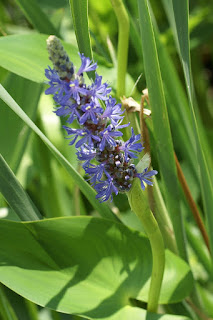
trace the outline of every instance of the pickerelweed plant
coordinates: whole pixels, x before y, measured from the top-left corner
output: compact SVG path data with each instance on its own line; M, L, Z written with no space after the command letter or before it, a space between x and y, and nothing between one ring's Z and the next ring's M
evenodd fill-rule
M131 128L131 138L125 142L120 139L123 135L120 129L127 127L130 124L121 124L124 117L124 112L121 108L121 104L117 104L115 99L110 95L111 89L107 83L102 83L102 77L96 73L94 82L90 85L85 84L84 73L96 70L98 65L80 53L81 65L78 71L76 72L73 64L70 60L59 39L54 36L50 36L47 41L47 46L50 59L55 67L46 69L46 75L50 87L46 90L46 94L52 94L56 105L56 116L65 117L69 126L76 120L78 124L78 129L67 126L63 126L67 133L71 145L75 144L78 159L83 163L82 166L89 177L90 182L97 192L96 198L101 202L113 199L112 193L116 195L120 192L127 192L128 197L131 208L140 219L150 241L153 259L152 274L148 302L148 311L156 312L157 308L163 276L165 260L164 246L161 234L156 221L143 194L145 187L145 183L152 186L152 177L157 174L156 170L148 171L148 165L143 167L139 161L137 169L133 161L142 150L141 137L140 133L135 135L133 128ZM138 172L138 168L143 168L142 172Z
M70 60L59 39L55 36L50 36L47 41L47 45L49 57L53 64L53 69L50 67L44 71L50 86L46 91L46 94L52 94L56 105L55 114L60 117L66 117L67 124L70 125L76 120L80 128L72 128L69 126L63 126L67 133L71 145L75 144L78 160L82 161L82 166L87 174L90 176L89 180L97 192L96 198L101 202L111 199L113 193L117 195L120 192L126 192L131 189L134 178L139 178L141 183L141 189L145 189L144 181L147 185L152 185L152 176L157 174L156 170L148 171L148 167L144 169L142 173L139 172L133 162L133 158L137 158L137 153L141 152L143 148L141 142L141 134L135 134L132 127L130 139L125 142L118 138L124 134L119 130L126 127L130 124L121 124L124 117L124 112L121 108L121 104L117 104L116 100L110 95L111 89L107 83L102 83L102 77L96 73L94 82L90 85L85 84L84 73L96 70L97 64L92 62L89 58L85 57L84 54L80 54L81 61L81 65L77 73L73 64Z

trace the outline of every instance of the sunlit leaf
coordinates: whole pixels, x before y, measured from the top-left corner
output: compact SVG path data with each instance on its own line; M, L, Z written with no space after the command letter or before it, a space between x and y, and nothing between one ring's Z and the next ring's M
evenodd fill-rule
M119 319L120 314L129 314L133 310L138 320L140 314L144 315L142 310L131 307L131 299L147 301L152 267L152 259L150 245L148 239L144 236L127 228L121 224L98 218L84 217L71 217L69 218L59 218L29 223L22 223L7 221L0 221L0 281L11 289L30 300L38 304L61 312L78 314L94 319ZM179 301L189 294L192 287L192 275L187 264L169 251L166 251L166 266L161 294L160 303L170 303Z

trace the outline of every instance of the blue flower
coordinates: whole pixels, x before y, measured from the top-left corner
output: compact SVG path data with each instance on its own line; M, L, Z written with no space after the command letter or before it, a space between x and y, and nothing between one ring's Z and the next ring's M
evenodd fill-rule
M145 189L144 181L147 185L153 186L153 182L148 179L153 179L152 177L158 173L158 171L154 170L147 172L148 168L147 168L141 173L136 173L135 176L139 178L141 182L141 187L144 191Z
M80 125L83 125L87 120L91 119L91 121L95 124L99 123L98 122L98 114L101 114L103 111L103 109L95 104L96 103L92 102L82 106L81 109L83 111L83 115L80 117L79 121Z
M61 80L57 72L48 66L48 69L45 69L45 75L50 81L46 82L51 86L47 89L46 88L45 94L54 94L54 98L57 97L57 100L60 101L63 97L64 94L66 90L67 85L68 85L66 81Z
M115 131L115 125L114 127L111 123L108 127L101 132L100 133L100 134L102 137L101 143L100 143L99 147L101 151L103 151L107 143L110 146L116 146L116 141L112 138L114 137L118 137L123 135L122 132L118 131Z
M141 143L135 143L141 139L141 135L140 134L136 135L135 136L134 131L132 127L131 130L132 134L130 138L130 139L125 142L121 147L121 150L123 150L125 155L126 162L128 157L132 158L136 158L138 157L134 154L137 152L141 152L143 149L143 148Z
M107 174L106 168L105 167L105 163L102 163L98 165L91 165L90 167L86 167L85 170L85 172L91 176L90 179L92 185L93 185L98 182L100 182L101 179L104 173Z
M80 104L81 95L87 95L87 89L83 86L80 84L78 79L76 79L74 80L69 82L69 86L66 87L65 94L61 102L61 104L66 104L69 99L71 98L75 100L77 104Z
M92 132L87 129L74 129L69 127L63 126L63 127L67 132L68 136L70 136L72 137L68 139L71 139L70 145L73 145L79 137L83 137L75 144L76 148L78 148L82 146L84 144L88 144L88 146L92 147L94 146L94 142L99 142L102 140L98 136L93 134Z
M111 91L111 88L108 87L107 83L103 83L102 85L102 77L100 76L96 73L96 77L94 82L91 86L90 88L88 85L87 90L88 88L88 93L91 97L94 102L99 105L99 100L104 100L104 101L109 99L108 96L108 95Z
M94 187L97 192L96 198L101 202L107 201L109 198L111 201L113 200L112 193L118 194L118 190L114 184L113 181L113 177L112 179L109 175L107 180L96 184Z
M121 110L121 104L116 104L116 99L109 97L109 98L106 102L106 108L102 116L102 118L107 118L112 121L110 122L114 125L116 125L119 121L123 120L124 117L120 115L124 113L125 112Z
M77 155L79 161L84 161L83 165L82 166L84 169L90 165L90 161L94 159L95 158L97 153L96 150L97 149L92 148L85 144L86 145L81 146L81 149L77 151L76 155Z
M79 119L80 117L79 111L78 107L79 107L76 103L72 103L71 101L72 100L68 101L68 105L64 106L57 107L56 111L53 112L55 112L57 116L64 117L69 116L67 120L67 121L70 125L76 118Z
M90 58L84 56L84 54L79 54L80 57L82 62L80 67L77 73L78 77L79 76L84 72L88 72L96 70L97 66L97 63L93 63L92 65L92 60L91 62Z

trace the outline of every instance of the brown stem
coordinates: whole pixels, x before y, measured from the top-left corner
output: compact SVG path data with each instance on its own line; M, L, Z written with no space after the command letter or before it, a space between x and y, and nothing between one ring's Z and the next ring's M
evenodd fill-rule
M190 299L186 299L186 301L191 307L200 318L204 320L213 320L213 318L210 318L207 316L201 311L200 310Z
M198 227L199 228L206 245L209 251L210 251L209 239L205 228L204 224L197 207L195 202L193 199L190 191L185 178L184 176L178 160L176 154L174 154L175 158L176 165L177 169L178 177L184 192L189 205L191 209L193 215Z

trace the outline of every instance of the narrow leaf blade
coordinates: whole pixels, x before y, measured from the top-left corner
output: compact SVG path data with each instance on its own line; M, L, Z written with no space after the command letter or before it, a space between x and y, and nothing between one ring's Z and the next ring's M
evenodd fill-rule
M153 29L147 2L138 0L140 25L142 40L144 63L146 78L149 94L150 103L152 110L152 116L155 139L156 139L158 159L159 159L160 173L163 179L167 197L168 209L172 221L177 243L178 248L180 255L186 259L186 250L184 240L184 232L181 213L180 214L179 191L178 181L175 163L173 146L169 123L165 100L161 76L156 47Z

